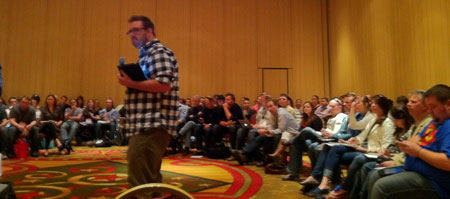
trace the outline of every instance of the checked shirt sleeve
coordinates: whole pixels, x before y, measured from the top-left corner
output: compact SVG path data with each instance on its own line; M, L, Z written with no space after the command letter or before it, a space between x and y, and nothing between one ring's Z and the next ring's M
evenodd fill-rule
M171 61L170 56L168 53L163 50L158 50L153 56L154 63L155 69L154 68L155 79L161 83L164 83L170 85L172 84L173 74L174 70L174 66Z

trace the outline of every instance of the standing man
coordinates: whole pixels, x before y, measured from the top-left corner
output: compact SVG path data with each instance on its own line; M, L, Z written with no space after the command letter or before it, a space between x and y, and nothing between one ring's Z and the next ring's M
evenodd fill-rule
M147 79L143 81L134 81L122 71L118 74L118 79L119 83L127 88L124 107L126 110L126 136L129 137L128 160L129 165L128 170L128 182L132 187L148 183L155 183L162 182L162 177L160 170L163 156L170 140L169 134L174 134L178 117L178 105L177 107L179 89L178 84L178 66L176 58L173 52L161 43L155 36L154 25L150 19L144 16L131 16L128 21L128 34L133 45L140 51L139 58L139 63L143 72ZM141 195L146 199L150 195ZM156 193L152 196L158 196Z

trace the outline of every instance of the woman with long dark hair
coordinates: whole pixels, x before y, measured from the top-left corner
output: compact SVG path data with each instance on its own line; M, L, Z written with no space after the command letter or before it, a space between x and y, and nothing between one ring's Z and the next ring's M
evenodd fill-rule
M47 96L46 100L46 104L45 106L41 108L41 113L40 124L41 122L40 130L44 135L45 133L45 149L44 156L47 157L48 155L49 144L51 140L55 140L55 144L58 148L58 149L62 150L63 147L59 139L57 139L57 132L60 128L63 122L64 117L63 114L62 110L59 109L57 105L57 100L55 96L51 94Z
M315 112L315 108L312 103L313 102L308 101L303 104L303 116L302 118L300 135L293 138L293 144L291 148L290 161L287 166L289 174L281 178L283 180L297 181L301 178L299 178L300 171L302 167L302 160L303 152L307 150L305 144L303 144L302 137L300 136L303 130L308 130L312 129L315 131L319 131L322 129L323 125L322 121L319 117L315 115L314 110Z

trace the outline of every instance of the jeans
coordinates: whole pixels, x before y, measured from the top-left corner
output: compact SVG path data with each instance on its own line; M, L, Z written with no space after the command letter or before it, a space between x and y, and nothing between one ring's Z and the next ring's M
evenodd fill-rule
M63 143L70 142L72 141L74 137L80 126L80 125L77 121L69 120L65 122L64 122L61 127L61 138L63 142Z
M317 160L316 164L311 174L315 179L321 179L323 175L331 179L331 178L336 177L337 173L335 172L340 171L339 166L341 164L350 164L354 157L362 153L359 152L355 152L353 148L345 146L340 145L331 147L325 145L323 149L320 153Z
M218 137L220 137L220 126L216 124L214 124L209 127L210 128L204 129L204 126L202 125L197 126L195 130L196 144L197 149L203 149L203 138L205 138L205 147L208 148L209 148L215 145L215 144L220 141L215 139Z
M178 133L181 137L182 136L184 141L185 147L190 148L191 146L191 141L190 139L191 135L195 135L194 134L195 129L199 126L201 126L200 124L196 123L193 121L189 121L182 127Z
M221 126L221 130L223 134L229 133L230 134L230 138L231 148L233 149L237 149L236 146L236 144L237 132L240 127L240 124L234 124L227 127Z
M281 135L269 136L263 135L259 135L250 140L249 141L249 142L242 150L245 155L252 156L259 156L259 148L263 145L264 153L266 155L274 152L276 140L279 140L281 137Z
M18 128L14 126L10 126L8 129L7 153L14 154L14 145L19 136L22 132L20 132ZM31 150L36 153L39 149L40 138L39 135L39 128L35 126L33 126L31 130L29 132L28 138Z
M245 144L246 139L248 136L250 129L248 128L244 128L242 127L238 129L236 139L236 143L231 143L234 144L235 144L235 148L239 150L241 150Z
M318 135L315 131L315 130L309 127L306 127L300 131L299 135L295 136L292 140L292 143L290 157L290 161L287 166L288 170L289 173L293 175L299 175L301 168L302 168L303 160L302 161L303 152L308 150L308 148L307 143L311 143L312 142L315 143L318 141ZM311 142L310 142L306 142L307 140L311 140ZM316 145L315 145L311 147L318 146Z
M100 139L107 136L103 134L104 130L109 130L110 132L109 139L112 140L118 135L116 135L117 133L116 128L116 124L112 122L108 123L101 123L97 122L95 125L95 128L94 139Z
M362 184L365 181L358 181L361 179L361 175L362 175L361 171L364 165L369 162L375 162L377 160L368 158L363 154L361 153L353 158L353 160L351 163L347 173L347 176L344 183L343 183L342 187L344 190L353 191L354 193L360 190L361 190Z
M415 172L406 171L400 173L384 177L376 181L372 189L369 189L369 195L371 199L386 199L390 198L411 199L420 199L425 198L430 199L439 198L438 193L434 190L432 182L427 178Z
M6 155L6 151L8 143L8 135L7 130L9 129L5 127L1 127L0 130L0 153L4 154L5 155Z

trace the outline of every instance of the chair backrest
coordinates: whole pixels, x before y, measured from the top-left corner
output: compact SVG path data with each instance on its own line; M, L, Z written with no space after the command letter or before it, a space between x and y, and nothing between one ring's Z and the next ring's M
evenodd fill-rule
M189 193L175 186L161 183L148 183L150 184L146 184L134 187L124 192L115 198L116 199L125 199L132 198L139 194L148 193L163 193L161 194L167 193L172 194L175 198L184 199L194 199Z

